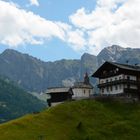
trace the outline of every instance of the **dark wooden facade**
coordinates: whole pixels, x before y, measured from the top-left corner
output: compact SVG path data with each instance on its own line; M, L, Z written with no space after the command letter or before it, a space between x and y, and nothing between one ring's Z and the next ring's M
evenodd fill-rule
M50 97L47 101L49 106L50 106L54 103L60 103L65 101L68 100L72 99L72 97L73 93L71 88L50 88L52 89L48 89L47 95L48 93L50 95Z

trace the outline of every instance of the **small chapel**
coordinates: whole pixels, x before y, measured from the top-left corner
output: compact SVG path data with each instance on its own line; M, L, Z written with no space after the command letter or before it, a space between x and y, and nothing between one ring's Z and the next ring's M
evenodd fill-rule
M82 82L75 82L74 86L72 88L73 94L72 98L74 99L78 99L89 98L92 94L93 96L93 86L91 85L89 77L87 71L84 76L84 81Z
M93 86L91 85L89 77L87 71L84 76L84 78L83 82L75 82L73 86L71 87L54 87L48 88L48 89L46 93L50 97L47 101L49 105L50 106L54 106L68 100L75 100L86 99L93 95Z

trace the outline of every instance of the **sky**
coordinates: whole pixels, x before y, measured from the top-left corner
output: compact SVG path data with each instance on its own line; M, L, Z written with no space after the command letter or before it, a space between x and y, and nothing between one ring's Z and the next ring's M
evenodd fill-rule
M104 48L115 44L124 47L139 48L140 46L140 8L140 0L0 0L0 52L2 52L8 48L17 50L23 53L27 53L44 61L53 61L63 59L79 59L82 54L86 52L91 54L96 55Z

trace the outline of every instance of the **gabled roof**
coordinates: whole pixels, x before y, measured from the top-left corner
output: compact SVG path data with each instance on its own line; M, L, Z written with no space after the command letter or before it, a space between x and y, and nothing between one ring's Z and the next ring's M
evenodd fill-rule
M105 62L102 66L98 68L96 72L91 76L94 77L102 77L101 73L103 72L101 71L105 71L103 70L107 71L111 70L112 68L112 70L116 68L118 68L122 70L128 71L132 73L132 72L135 73L140 73L140 66L130 65L126 64L122 64L114 62L107 62L109 61Z

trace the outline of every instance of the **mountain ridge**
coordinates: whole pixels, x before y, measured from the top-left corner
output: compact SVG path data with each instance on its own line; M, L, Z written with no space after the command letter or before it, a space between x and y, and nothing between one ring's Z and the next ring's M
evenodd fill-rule
M4 51L4 52L0 54L0 75L9 77L11 80L16 82L20 86L26 90L28 91L35 92L40 92L45 91L48 87L59 86L68 86L72 85L75 81L79 81L83 80L83 76L85 72L88 72L90 76L98 67L106 61L111 61L123 63L126 63L127 60L131 64L140 63L140 49L124 48L121 47L117 45L113 45L103 49L97 56L91 54L85 53L82 55L80 59L71 59L67 60L67 59L58 60L53 62L49 61L50 62L45 62L41 60L31 56L14 50L8 49ZM95 81L96 80L92 79L91 80L94 85Z

